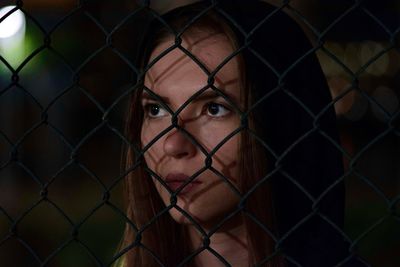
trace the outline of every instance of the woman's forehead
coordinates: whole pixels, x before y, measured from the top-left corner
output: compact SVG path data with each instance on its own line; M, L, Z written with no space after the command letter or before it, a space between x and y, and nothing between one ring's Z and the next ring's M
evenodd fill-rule
M145 85L156 92L160 87L177 86L196 87L197 89L207 85L208 75L202 70L200 66L181 50L177 47L157 61L149 70L146 74ZM197 33L184 34L182 38L182 46L192 54L211 72L218 68L221 63L234 52L232 45L226 35L218 33L196 32ZM234 57L221 67L215 76L215 85L222 90L227 89L231 86L238 87L239 79L239 66L237 57ZM150 62L170 47L174 45L174 38L170 37L159 44L154 50L151 55Z

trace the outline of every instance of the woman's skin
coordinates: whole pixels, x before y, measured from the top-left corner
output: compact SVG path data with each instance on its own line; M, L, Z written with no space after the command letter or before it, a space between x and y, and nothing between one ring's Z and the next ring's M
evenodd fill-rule
M145 86L161 97L174 112L187 101L190 97L207 84L208 77L197 64L180 50L176 49L159 60L147 73L145 79ZM240 125L240 118L230 103L217 95L209 88L180 112L177 123L187 131L209 152ZM208 232L236 208L240 198L220 177L208 169L194 180L202 182L186 194L178 194L177 205L188 213ZM180 131L175 128L155 142L147 151L144 156L148 167L165 180L169 174L183 174L191 176L204 166L206 157L198 146L194 144ZM192 30L184 33L182 45L193 54L211 71L233 52L232 46L226 35L203 30ZM248 266L246 234L240 216L234 216L210 237L210 246L233 266ZM156 100L144 92L141 100L145 113L141 133L141 141L143 147L154 139L158 134L171 125L171 114ZM239 170L239 145L240 135L238 134L227 141L213 156L212 166L237 186ZM221 90L240 108L241 96L238 59L234 57L216 74L214 85ZM202 236L185 216L173 207L169 212L173 219L186 227L194 250L202 246ZM196 266L227 266L207 250L205 250L193 259ZM153 177L154 184L164 203L170 205L171 194ZM173 37L165 40L154 49L149 62L174 43Z

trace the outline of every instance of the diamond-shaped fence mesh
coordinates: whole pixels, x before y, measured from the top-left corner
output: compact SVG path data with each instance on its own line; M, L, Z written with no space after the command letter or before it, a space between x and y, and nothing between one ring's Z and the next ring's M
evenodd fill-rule
M269 266L327 266L400 266L399 72L400 53L398 39L400 28L400 5L395 1L279 1L208 0L204 1L135 1L31 0L27 1L1 1L0 14L0 266Z

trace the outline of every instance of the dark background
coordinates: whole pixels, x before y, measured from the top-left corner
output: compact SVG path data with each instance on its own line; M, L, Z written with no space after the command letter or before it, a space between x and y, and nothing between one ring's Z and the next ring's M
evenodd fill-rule
M134 1L117 1L29 0L23 2L22 10L26 13L26 31L22 51L25 58L13 63L12 67L23 66L18 73L18 83L12 83L12 72L3 65L0 69L0 266L39 266L38 258L41 262L48 260L48 266L97 266L110 264L123 231L124 217L118 209L123 210L120 171L121 148L124 142L121 136L126 98L116 101L132 84L133 71L123 58L129 59L138 38L131 31L133 21L128 19L124 25L114 28L137 8ZM287 9L302 25L315 44L323 45L317 53L334 97L342 96L335 105L342 142L346 171L346 215L345 232L354 243L354 251L373 267L400 267L400 207L399 84L400 56L399 51L400 3L396 1L365 1L358 8L354 7L356 1L299 0L291 2ZM160 12L164 12L173 6L187 1L153 1L153 7ZM1 1L0 6L15 5L17 1ZM113 29L112 40L106 38ZM0 55L7 58L7 52L1 51Z

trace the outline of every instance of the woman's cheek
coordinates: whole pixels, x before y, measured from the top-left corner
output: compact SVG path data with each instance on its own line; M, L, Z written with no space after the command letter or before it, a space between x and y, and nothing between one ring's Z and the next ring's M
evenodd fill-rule
M151 120L145 120L142 127L141 132L141 136L142 146L145 146L151 142L155 141L155 143L159 143L158 139L160 139L163 137L160 137L156 140L155 140L160 133L169 126L165 123L165 120L157 120L159 121Z
M156 165L161 155L160 154L162 147L162 145L161 145L163 137L159 137L155 142L155 140L157 136L162 130L157 127L152 123L144 123L142 127L141 133L141 137L142 149L146 147L146 151L144 153L144 158L148 166L149 167L154 171L155 171ZM149 143L151 143L152 141L152 145L149 147L147 147Z
M239 124L236 120L232 119L228 119L225 121L220 121L216 120L209 123L203 128L202 134L204 137L205 143L210 151L216 147L223 143L219 150L234 150L235 148L234 143L237 143L237 138L238 134L232 136L228 139L226 139L232 132L236 130Z
M214 149L222 143L222 145L215 153L213 157L217 163L227 166L233 164L236 160L237 162L239 143L239 133L233 136L228 139L225 138L232 133L235 129L232 124L227 124L222 127L218 125L220 127L210 127L203 132L204 140L203 144L209 152L213 151Z

